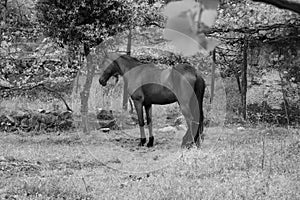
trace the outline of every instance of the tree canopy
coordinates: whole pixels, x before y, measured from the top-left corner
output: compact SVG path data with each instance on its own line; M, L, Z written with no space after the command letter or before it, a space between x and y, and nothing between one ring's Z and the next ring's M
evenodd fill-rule
M56 41L62 44L75 44L82 43L86 48L94 47L102 43L104 39L114 35L129 28L133 25L150 25L158 16L155 6L149 7L147 2L142 0L137 1L129 0L105 0L101 1L87 0L68 0L64 1L54 0L56 1L48 0L39 0L36 5L38 20L42 26L45 34L50 37L56 39Z

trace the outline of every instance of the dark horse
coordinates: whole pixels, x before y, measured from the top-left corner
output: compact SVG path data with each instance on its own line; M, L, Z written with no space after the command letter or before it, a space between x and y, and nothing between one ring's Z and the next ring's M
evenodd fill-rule
M137 112L141 136L139 146L143 146L146 142L146 137L144 127L143 107L145 108L146 114L146 118L149 131L149 140L147 147L153 146L154 140L152 132L152 108L151 110L152 104L157 104L162 105L177 102L179 103L181 110L187 122L188 128L186 133L182 141L182 146L189 146L195 142L197 146L200 144L200 140L203 140L203 100L205 89L205 84L204 80L196 70L196 69L187 64L179 64L170 69L162 70L152 64L143 64L135 58L126 55L122 55L112 60L112 63L107 66L99 79L100 85L105 86L110 77L118 75L123 76L124 80L128 85L128 91L134 103Z

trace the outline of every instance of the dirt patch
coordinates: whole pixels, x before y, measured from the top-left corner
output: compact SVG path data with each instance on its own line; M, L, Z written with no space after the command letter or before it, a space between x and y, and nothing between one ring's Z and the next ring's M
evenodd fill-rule
M98 161L83 161L73 160L67 161L55 160L51 160L51 161L43 163L45 169L50 170L60 170L67 169L80 170L85 168L89 168L91 169L104 166L104 164Z
M179 147L178 144L179 142L175 132L163 132L165 133L156 132L154 135L155 138L154 143L154 147L150 148L144 147L139 147L138 144L140 141L139 134L139 130L137 129L128 129L126 130L109 132L111 133L107 134L106 133L107 142L109 142L113 144L126 150L128 150L132 152L141 152L139 151L147 152L151 152L159 150L165 150L176 147L175 148ZM147 140L148 142L148 137Z

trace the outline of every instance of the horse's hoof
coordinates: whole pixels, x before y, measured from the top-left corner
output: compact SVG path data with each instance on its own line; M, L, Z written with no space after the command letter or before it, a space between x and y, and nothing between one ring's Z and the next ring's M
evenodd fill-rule
M147 146L149 148L155 146L152 144L148 143Z
M181 148L186 149L191 149L193 146L193 142L188 142L186 143L182 143Z
M154 145L154 137L152 136L150 137L149 138L149 143L148 141L147 147L153 147Z
M140 146L144 146L144 145L146 142L146 138L141 138L140 141L141 142L137 145Z

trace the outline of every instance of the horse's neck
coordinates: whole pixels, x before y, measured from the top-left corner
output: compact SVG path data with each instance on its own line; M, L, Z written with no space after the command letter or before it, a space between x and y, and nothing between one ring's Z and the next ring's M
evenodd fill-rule
M139 66L145 65L143 63L136 61L133 62L129 61L125 61L127 62L123 63L123 67L122 72L123 73L122 76L127 73L131 70L133 70L133 69L138 67Z

